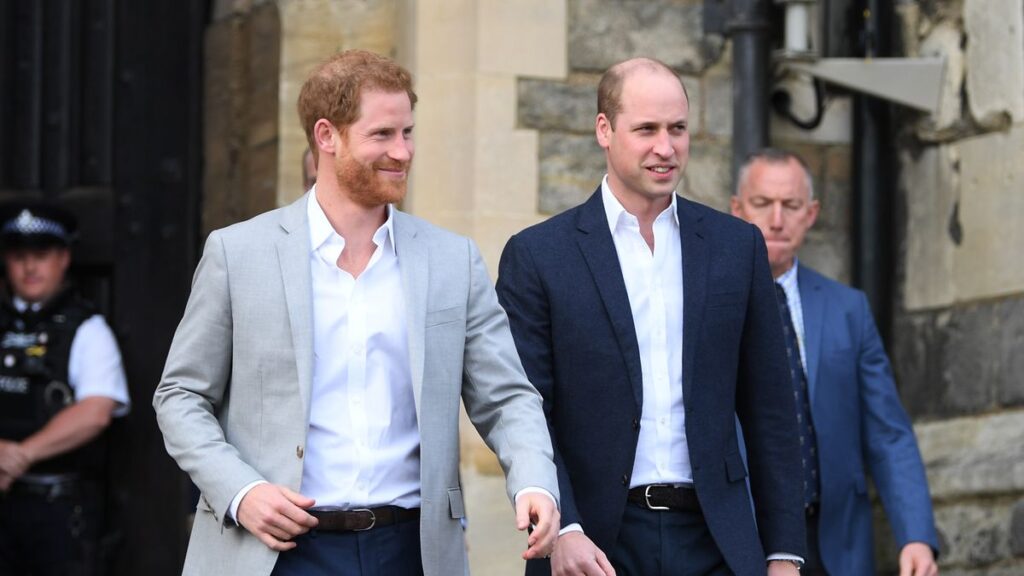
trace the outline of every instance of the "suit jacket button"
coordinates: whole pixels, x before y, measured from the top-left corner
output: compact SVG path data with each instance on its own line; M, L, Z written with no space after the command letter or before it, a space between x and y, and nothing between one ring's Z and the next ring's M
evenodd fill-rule
M301 445L296 447L296 454L297 458L302 459L304 455L304 450L302 446Z
M634 418L632 422L632 427L635 431L640 429L640 423L638 419Z
M628 486L629 484L629 476L628 474L624 474L621 479L624 486Z

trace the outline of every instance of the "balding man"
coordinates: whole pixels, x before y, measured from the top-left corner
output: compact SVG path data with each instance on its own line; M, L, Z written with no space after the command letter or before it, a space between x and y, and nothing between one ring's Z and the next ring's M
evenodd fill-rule
M900 576L935 576L935 551L938 547L926 477L914 434L895 387L891 369L864 294L831 280L800 264L796 256L819 211L806 165L796 154L768 148L749 157L740 168L737 193L732 199L732 213L759 226L765 238L787 336L793 379L792 397L797 398L797 419L801 427L808 542L807 575L851 576L876 573L873 564L872 512L864 472L871 473L900 547Z
M799 453L781 325L763 240L756 227L676 195L689 156L688 98L678 76L662 62L637 58L611 67L600 80L595 131L606 156L607 176L587 202L514 236L504 249L497 288L528 376L543 396L559 477L563 528L550 560L529 561L527 574L645 575L796 574L804 545ZM748 471L740 455L735 416L742 422L750 461L749 475L756 515L747 488Z

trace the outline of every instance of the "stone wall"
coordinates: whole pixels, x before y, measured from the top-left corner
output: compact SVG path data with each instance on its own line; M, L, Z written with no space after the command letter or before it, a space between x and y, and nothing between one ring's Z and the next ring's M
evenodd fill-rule
M940 110L932 116L904 114L898 139L902 174L899 190L903 221L897 305L892 359L906 407L914 418L933 493L939 532L945 548L941 563L943 574L1024 574L1024 268L1020 254L1024 244L1024 74L1024 3L1020 0L934 0L897 3L905 55L942 55L947 63ZM883 552L891 567L893 550Z
M204 158L202 213L202 232L208 232L276 207L277 185L279 55L280 45L280 23L276 7L270 3L237 0L214 2L212 21L206 32L204 55L205 77L203 120Z

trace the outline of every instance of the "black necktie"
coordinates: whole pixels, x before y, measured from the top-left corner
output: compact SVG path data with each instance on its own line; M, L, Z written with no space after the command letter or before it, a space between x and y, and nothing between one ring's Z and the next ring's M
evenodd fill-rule
M804 503L806 507L817 502L819 498L818 493L819 480L818 475L818 461L815 434L811 416L809 394L807 380L801 358L799 344L784 289L780 284L776 283L777 298L783 323L786 351L790 369L797 419L799 426L800 442L804 481Z

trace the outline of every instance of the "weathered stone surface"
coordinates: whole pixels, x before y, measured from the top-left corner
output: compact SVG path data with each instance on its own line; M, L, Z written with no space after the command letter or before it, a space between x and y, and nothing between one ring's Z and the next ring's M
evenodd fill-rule
M600 183L606 169L605 155L597 144L593 135L579 135L551 132L545 132L540 135L540 171L539 212L546 214L554 214L576 205L587 199Z
M569 0L569 65L572 70L602 71L619 61L638 56L650 56L663 61L675 69L691 74L699 72L719 57L722 47L721 38L703 36L703 5L699 2L684 2L668 0Z
M722 211L728 211L731 192L731 177L730 173L731 151L728 142L705 139L691 139L690 148L690 158L678 191L687 198L707 205Z
M993 497L1024 492L1024 428L1024 410L1012 410L983 416L954 418L950 420L918 424L915 429L923 459L927 468L932 496L935 500L952 501L966 497Z
M964 63L964 55L961 45L964 34L955 21L945 21L935 26L922 41L919 48L919 56L940 57L945 58L945 68L938 112L921 120L919 129L933 131L951 129L961 122L962 104L962 90L965 72Z
M906 246L904 263L905 281L903 288L904 307L911 311L950 305L957 296L953 279L956 244L959 240L957 215L960 177L959 170L959 149L955 146L930 146L924 148L916 155L902 154L900 186L906 199L907 218L906 227Z
M964 4L964 23L967 37L966 60L966 78L969 108L974 119L981 125L1005 126L1009 117L1014 123L1024 119L1024 22L1024 0L966 0Z
M979 413L1007 406L1018 406L1024 402L1024 346L1024 297L1019 296L958 307L948 311L896 315L892 359L906 407L912 415L923 417L945 417Z
M946 544L941 559L943 567L949 566L964 569L985 567L994 563L1010 560L1010 532L1012 499L998 499L975 503L956 504L945 506L938 506L935 510L936 528L942 535Z
M567 82L522 78L518 82L518 122L521 127L542 130L551 130L584 134L593 134L597 107L596 99L598 77L594 75L582 80Z
M1011 553L1016 557L1024 557L1024 500L1020 500L1013 506L1010 531L1010 545Z
M1024 268L1021 264L1020 247L1024 247L1024 213L1024 164L1021 160L1024 149L1024 125L1018 125L1008 132L991 134L963 140L960 144L961 167L960 219L963 229L963 241L956 250L954 273L958 300L976 299L1024 292Z
M488 73L515 74L552 78L560 78L566 76L567 56L567 9L564 2L552 2L548 0L519 0L512 2L505 0L477 0L478 34L478 63L480 70Z
M717 73L705 75L704 82L705 93L704 128L705 132L712 135L731 139L733 130L733 114L732 79L729 75Z
M1024 573L1024 562L1016 561L1010 561L974 569L955 567L951 568L945 567L944 559L940 558L939 566L942 566L941 572L942 576L1019 576Z
M246 194L245 175L248 170L249 156L246 152L248 105L248 68L246 64L249 47L249 21L247 17L236 16L215 22L207 29L204 59L205 65L204 100L204 136L205 163L203 176L202 229L204 234L242 219L245 215Z
M691 76L680 76L682 81L687 95L689 108L688 127L691 137L703 134L704 127L703 116L705 105L701 87L700 78Z

